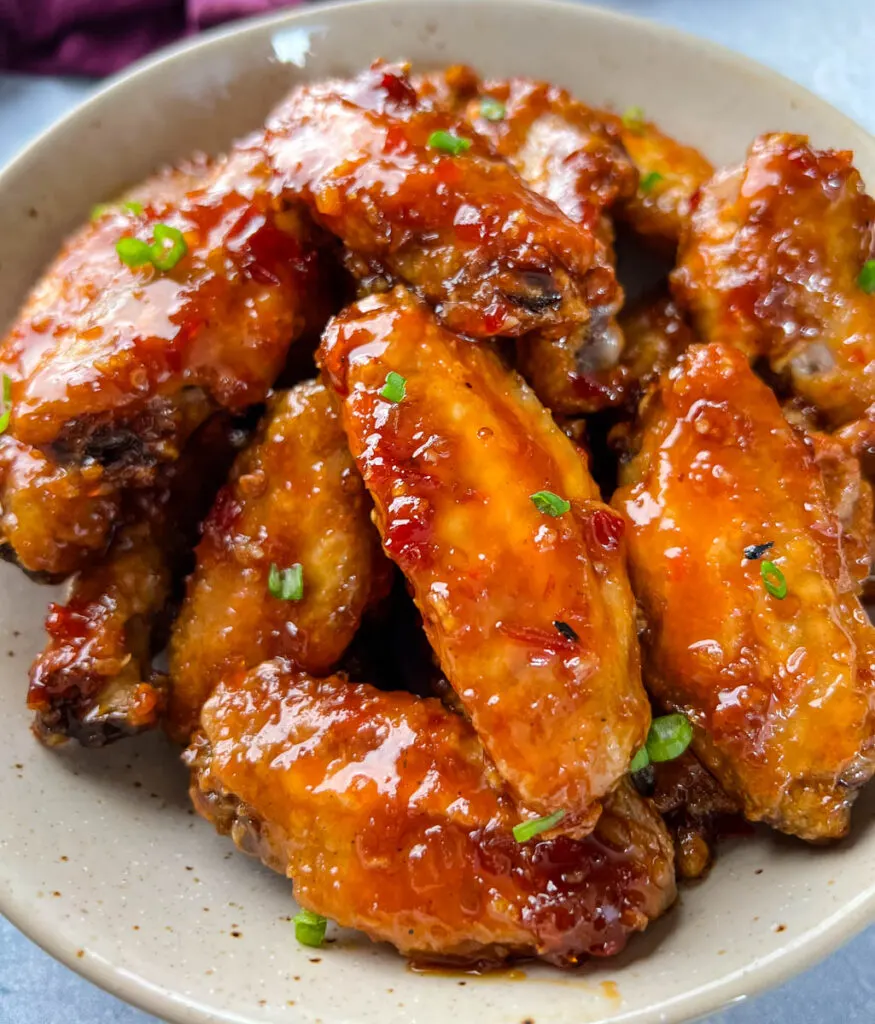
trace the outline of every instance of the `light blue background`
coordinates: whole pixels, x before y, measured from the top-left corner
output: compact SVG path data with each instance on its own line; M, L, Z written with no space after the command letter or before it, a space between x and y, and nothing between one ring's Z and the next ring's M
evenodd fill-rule
M677 26L717 41L768 64L823 96L875 133L875 1L866 0L614 0L603 5ZM0 918L0 1024L155 1024L155 1019L125 1005L82 980L42 952ZM875 931L873 927L814 969L774 991L709 1018L709 1024L873 1024L875 1020ZM89 83L0 75L0 164L4 163L34 134L65 111L91 88Z

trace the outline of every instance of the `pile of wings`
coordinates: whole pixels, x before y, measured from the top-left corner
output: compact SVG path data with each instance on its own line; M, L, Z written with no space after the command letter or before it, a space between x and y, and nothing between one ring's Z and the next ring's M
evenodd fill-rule
M633 110L622 117L587 107L560 88L524 80L482 82L466 67L414 78L404 66L378 63L355 79L297 87L258 132L215 160L200 158L160 174L103 209L70 240L33 292L0 350L6 406L0 448L0 535L6 556L37 579L74 577L68 601L50 608L47 646L33 665L28 698L41 739L97 745L161 725L185 748L195 807L241 847L292 878L302 907L424 959L493 961L534 954L561 965L615 952L675 900L677 877L702 873L719 820L737 814L815 843L844 836L855 795L875 769L875 641L861 600L869 572L875 425L875 209L847 152L816 151L804 137L776 133L755 140L743 164L719 171ZM615 274L615 230L667 261L662 291L629 305ZM645 767L652 708L692 724L692 746L679 759ZM151 657L167 646L170 671L156 672Z

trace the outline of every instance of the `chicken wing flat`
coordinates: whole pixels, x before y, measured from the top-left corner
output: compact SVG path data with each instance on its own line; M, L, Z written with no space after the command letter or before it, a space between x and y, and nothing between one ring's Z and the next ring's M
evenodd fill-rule
M856 586L843 560L840 524L830 503L812 450L785 420L773 392L755 376L739 350L714 344L692 347L662 379L642 410L640 450L628 465L613 504L626 516L632 581L647 624L643 639L645 673L651 693L665 706L686 713L694 724L694 750L728 793L741 801L746 816L814 842L845 834L855 793L875 770L875 632L856 596Z
M641 113L633 109L621 118L604 111L598 112L605 125L622 143L638 174L637 189L631 197L624 197L617 207L616 215L642 237L667 251L675 252L682 234L689 223L694 195L711 177L715 169L697 148L682 143L663 132L655 123L646 120Z
M657 813L625 784L611 795L595 831L582 841L549 833L519 844L510 831L520 818L469 724L436 700L385 692L337 677L315 680L278 658L250 672L225 677L203 708L202 727L186 757L193 770L192 794L197 810L246 850L294 879L295 898L307 908L425 960L492 961L535 954L557 964L572 965L586 955L607 956L622 950L629 936L662 912L675 898L672 844Z
M332 385L343 400L343 416L350 447L372 497L385 551L405 572L434 650L482 741L520 805L540 814L565 813L563 828L571 831L592 820L593 802L616 786L647 734L650 710L640 679L634 603L625 573L621 517L602 504L584 458L518 376L505 368L488 346L473 344L440 327L426 307L401 288L390 294L363 300L335 318L326 329L319 357ZM393 393L392 373L404 379L405 394Z
M67 602L51 605L46 625L50 640L31 668L28 704L36 713L34 727L38 736L50 744L72 736L87 746L97 746L156 726L166 704L166 678L152 671L151 657L160 644L170 601L189 566L198 526L230 467L238 431L223 417L216 417L199 430L178 463L168 469L161 487L128 495L126 519L117 532L106 555L84 568L74 580Z
M283 365L290 342L306 327L308 308L321 307L320 261L304 216L271 195L269 168L262 151L253 141L214 166L198 170L194 189L192 168L164 173L123 204L107 207L70 239L36 288L0 348L0 371L11 379L12 413L8 436L26 448L38 448L47 461L46 475L63 474L63 500L43 504L39 515L52 517L42 531L66 540L36 549L13 528L4 537L26 569L63 573L75 560L69 526L88 497L103 493L102 516L90 520L81 546L86 554L98 547L96 533L121 486L154 484L158 464L175 460L188 435L218 406L236 411L262 399ZM155 258L165 271L150 262L135 267L125 264L115 246L126 237L144 245L153 238L163 247ZM6 473L0 499L3 508L23 502L16 490L22 474Z
M869 294L858 281L864 263L875 256L875 203L865 192L860 176L853 166L851 152L815 151L804 136L774 133L755 140L744 164L718 173L700 193L674 276L675 295L691 312L701 339L737 346L751 358L765 357L774 371L832 427L865 417L875 401L875 294Z
M371 504L349 452L334 398L320 382L309 382L273 397L255 439L236 461L230 479L208 517L196 555L196 567L170 641L171 694L168 731L182 742L187 740L203 704L217 681L231 671L250 668L271 657L287 656L304 669L320 675L333 667L351 641L366 607L389 591L390 566L380 550L379 538L369 519ZM281 587L286 574L301 572L300 592L283 599Z
M587 319L595 238L525 186L509 165L463 121L418 98L403 67L379 63L354 80L305 85L294 91L269 120L269 151L276 175L293 196L302 198L318 222L340 238L372 272L400 279L436 306L439 316L453 329L472 336L518 335L537 327Z

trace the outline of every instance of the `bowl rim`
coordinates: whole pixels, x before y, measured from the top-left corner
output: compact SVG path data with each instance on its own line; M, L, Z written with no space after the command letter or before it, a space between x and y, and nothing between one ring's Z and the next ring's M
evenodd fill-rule
M787 981L836 951L875 919L875 890L863 893L828 916L815 932L808 932L748 966L649 1007L631 1010L611 1019L616 1024L683 1024L746 1000ZM131 88L158 69L220 45L224 40L323 17L339 18L350 8L406 8L410 0L326 0L225 24L177 42L144 57L106 79L102 85L38 133L0 169L0 194L9 177L51 143L54 136L101 107L117 90ZM624 12L571 0L474 0L479 6L496 7L506 19L509 8L530 9L534 7L647 33L679 48L696 47L733 74L755 79L763 86L794 98L802 97L875 154L875 137L853 119L820 96L772 68L716 42L676 27ZM204 1024L216 1020L211 1011L196 1005L177 993L103 960L78 957L75 947L54 932L48 919L31 916L32 900L16 897L12 886L0 886L0 912L23 934L59 962L116 997L160 1019L187 1024ZM236 1024L251 1024L251 1018L224 1011L222 1020ZM471 0L430 0L443 5L463 6Z

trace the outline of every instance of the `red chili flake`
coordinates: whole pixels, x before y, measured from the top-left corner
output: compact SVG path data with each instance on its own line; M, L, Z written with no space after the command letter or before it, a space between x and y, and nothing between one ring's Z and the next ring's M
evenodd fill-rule
M620 542L624 534L625 523L621 516L606 509L598 509L591 514L589 518L590 530L595 541L606 550L612 551L619 547Z
M393 72L386 72L382 75L380 86L386 93L389 99L394 103L400 106L415 106L417 102L417 95L411 84L405 77Z

